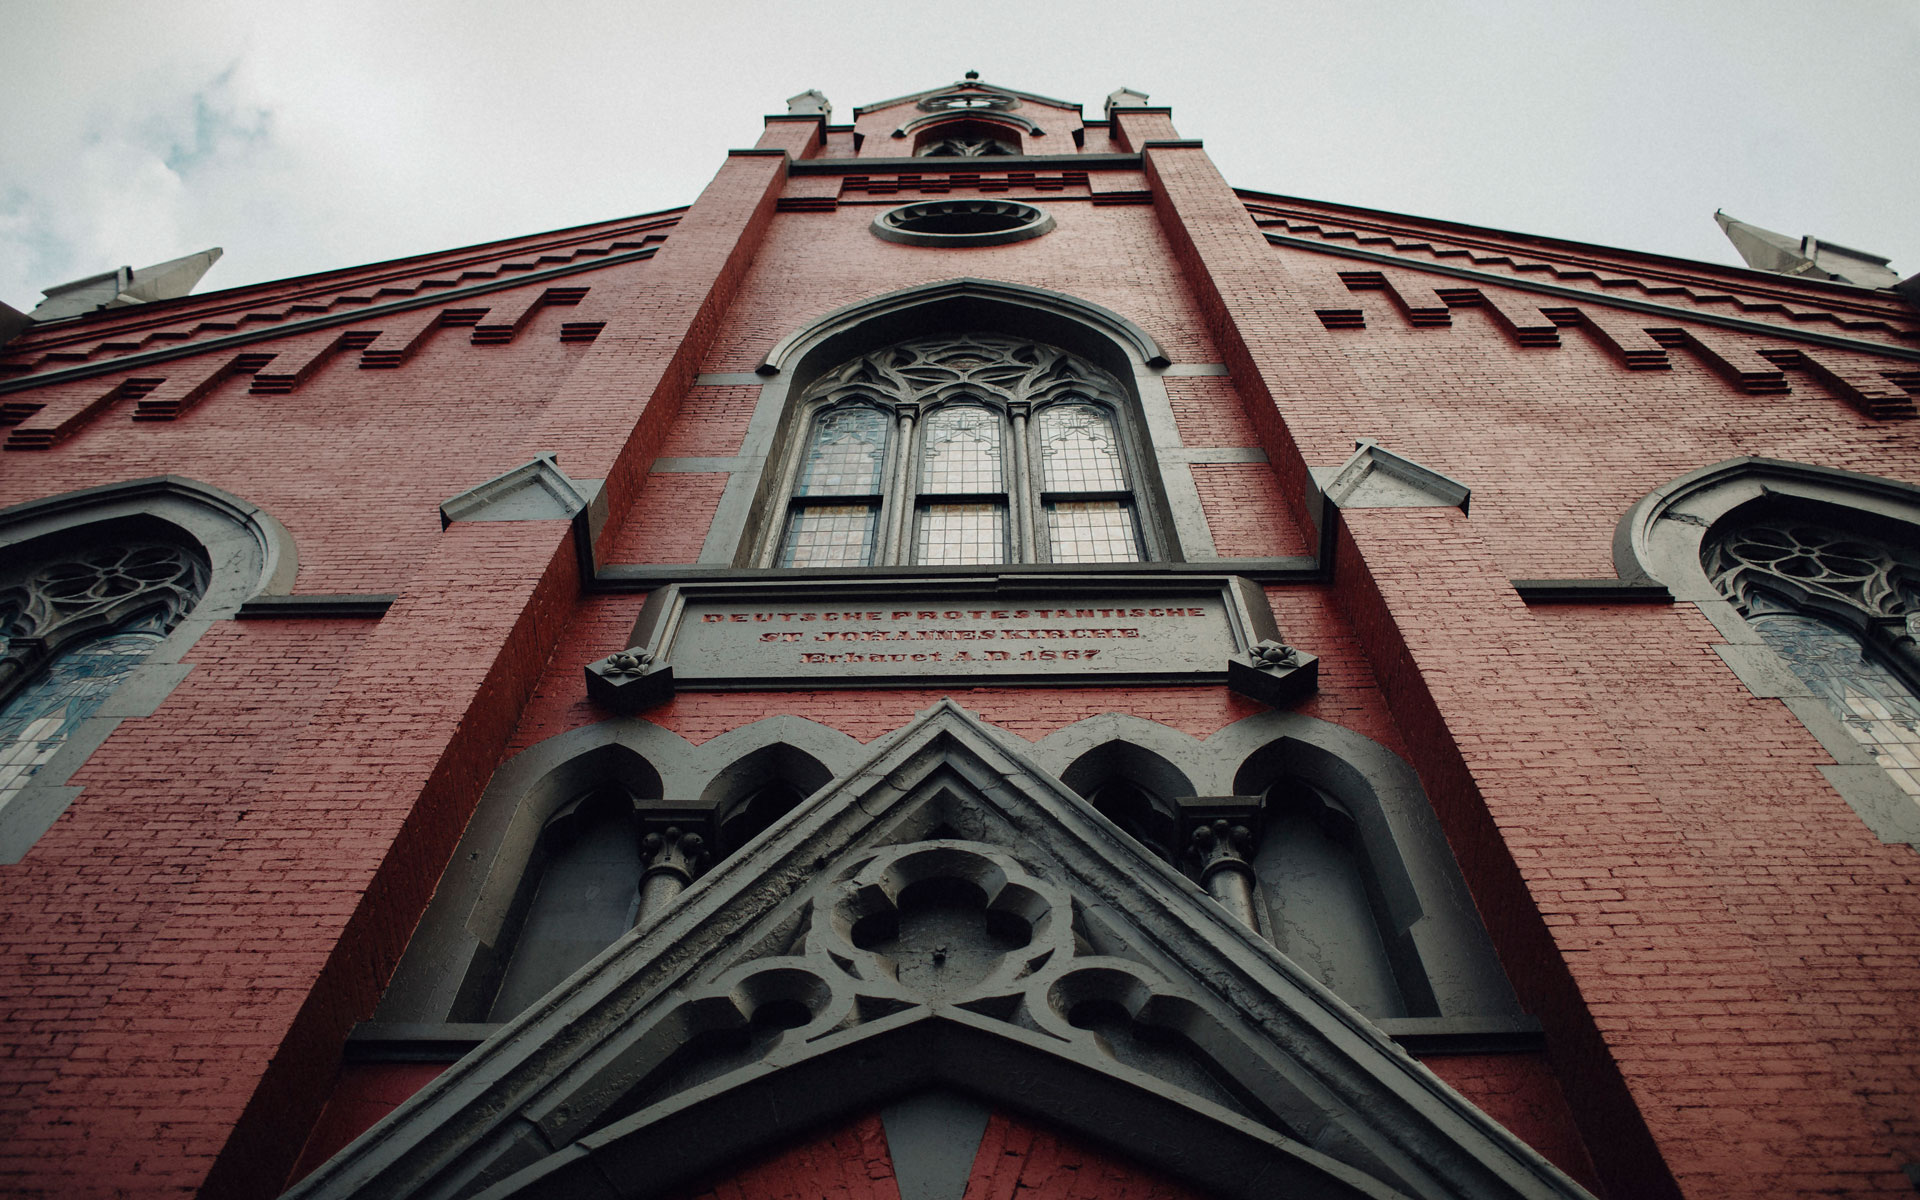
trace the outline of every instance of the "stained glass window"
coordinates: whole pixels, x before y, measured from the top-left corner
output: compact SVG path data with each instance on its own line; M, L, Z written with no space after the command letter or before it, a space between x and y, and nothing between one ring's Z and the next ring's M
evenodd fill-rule
M922 493L951 494L997 492L1003 490L1003 420L997 413L978 405L956 405L939 409L928 416L924 424L921 489Z
M813 437L801 471L796 493L803 496L839 496L877 494L881 491L881 474L885 455L888 421L884 413L870 407L839 408L817 417Z
M913 339L862 355L823 373L801 398L813 411L804 442L792 452L787 507L778 542L762 550L763 565L809 567L876 565L987 565L1017 561L1138 562L1153 539L1142 523L1127 449L1124 394L1116 380L1087 361L1052 347L994 333Z
M793 490L796 498L784 536L778 565L799 567L862 566L873 562L890 420L885 412L862 403L828 410L816 416Z
M857 566L870 564L873 554L877 507L836 505L795 509L791 518L780 565L794 567Z
M1121 562L1138 560L1137 537L1131 509L1117 501L1060 501L1046 505L1047 530L1052 562Z
M1114 419L1108 410L1085 401L1073 400L1045 407L1036 418L1042 467L1046 538L1051 562L1134 562L1141 557L1139 532L1126 482L1124 460Z
M994 504L933 504L920 509L916 537L916 561L925 565L975 565L1006 562L1006 528L1004 507Z
M147 656L183 614L196 605L207 584L207 563L197 554L175 545L140 541L87 544L84 538L34 560L29 554L0 589L0 761L0 805L22 789Z
M1866 629L1891 623L1910 627L1920 615L1920 554L1816 521L1778 518L1742 525L1710 541L1706 548L1706 566L1718 589L1736 604L1762 639L1827 706L1903 792L1920 804L1920 697L1911 681L1880 658L1881 654L1848 629L1820 614L1853 611Z
M1045 491L1075 492L1121 490L1126 484L1118 442L1112 419L1104 410L1088 403L1070 402L1048 406L1038 418Z
M1752 618L1751 624L1766 642L1837 715L1853 737L1866 747L1902 791L1920 803L1920 701L1894 672L1868 655L1853 635L1816 618L1795 614L1770 614Z

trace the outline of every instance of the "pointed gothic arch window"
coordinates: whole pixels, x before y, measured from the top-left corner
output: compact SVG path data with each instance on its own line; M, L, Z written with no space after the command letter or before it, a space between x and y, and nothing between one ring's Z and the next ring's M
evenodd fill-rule
M115 691L205 593L209 579L208 561L200 550L148 533L102 531L21 548L13 567L0 572L0 807L18 793Z
M1816 511L1760 512L1716 529L1703 547L1703 564L1716 589L1737 607L1758 635L1874 758L1903 793L1920 804L1920 577L1920 544L1897 528L1849 520L1843 529L1828 514Z
M786 518L763 554L764 565L819 567L886 565L986 565L1021 562L1129 562L1156 558L1155 532L1143 519L1138 493L1143 445L1131 428L1119 382L1082 358L1050 346L996 334L911 339L859 357L823 374L802 400L801 433L791 455Z

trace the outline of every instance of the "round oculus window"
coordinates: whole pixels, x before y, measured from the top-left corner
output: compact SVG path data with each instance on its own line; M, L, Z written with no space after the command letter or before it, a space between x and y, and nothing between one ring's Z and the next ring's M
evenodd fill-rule
M1033 206L1009 201L975 200L954 200L910 204L889 210L873 220L872 231L883 240L917 246L983 246L1005 244L1041 236L1054 228L1053 216Z

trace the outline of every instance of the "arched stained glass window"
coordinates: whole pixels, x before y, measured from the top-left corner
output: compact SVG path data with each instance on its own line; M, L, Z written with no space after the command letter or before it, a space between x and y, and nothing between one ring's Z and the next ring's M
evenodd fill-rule
M1904 793L1920 804L1920 659L1914 641L1920 630L1920 554L1908 546L1813 520L1780 517L1742 523L1707 542L1705 565L1718 590L1737 606L1755 631L1809 689L1824 702Z
M982 334L910 340L861 357L826 373L803 400L812 407L802 444L791 453L788 511L778 541L764 551L763 564L783 566L986 565L1014 562L1125 562L1148 558L1152 538L1140 519L1136 491L1138 442L1130 437L1120 385L1094 365L1058 349L1009 337Z
M1138 560L1141 556L1131 493L1126 486L1123 454L1112 414L1101 407L1075 399L1047 407L1036 418L1043 476L1041 502L1045 512L1044 530L1051 562L1117 562Z
M149 542L119 542L46 553L12 574L13 584L0 589L0 751L0 805L15 795L117 688L205 592L209 575L204 559L179 545Z
M1005 486L1004 420L984 405L964 403L940 408L929 415L923 425L918 507L914 537L914 562L931 565L996 564L1008 561L1007 490Z
M799 470L783 549L782 566L824 566L867 565L872 559L888 439L888 416L874 407L853 406L833 409L817 414Z

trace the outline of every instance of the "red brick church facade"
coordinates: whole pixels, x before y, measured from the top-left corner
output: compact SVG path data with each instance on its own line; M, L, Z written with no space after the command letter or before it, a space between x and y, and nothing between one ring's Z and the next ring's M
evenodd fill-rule
M0 733L0 1191L25 1196L1146 1196L1797 1196L1910 1194L1920 1176L1920 441L1920 315L1896 294L1233 189L1165 110L1123 90L1103 112L970 80L833 117L817 93L798 98L686 208L36 325L0 350L0 618L7 620Z

